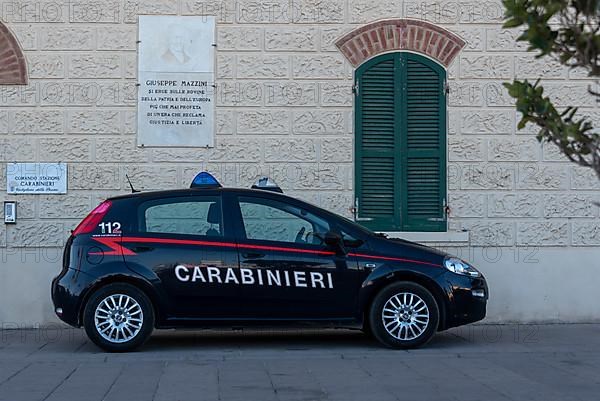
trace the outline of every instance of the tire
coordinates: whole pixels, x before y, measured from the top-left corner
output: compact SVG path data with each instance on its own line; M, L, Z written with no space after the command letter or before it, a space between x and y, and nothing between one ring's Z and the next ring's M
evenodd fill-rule
M381 343L389 348L402 349L415 348L425 345L435 335L439 321L439 309L434 297L425 287L412 282L396 282L385 287L374 297L369 313L370 327L374 337Z
M87 335L93 343L108 352L122 352L131 351L142 345L150 336L154 327L154 312L151 302L143 292L134 286L123 283L116 283L104 286L94 292L90 297L85 306L83 318L84 327Z

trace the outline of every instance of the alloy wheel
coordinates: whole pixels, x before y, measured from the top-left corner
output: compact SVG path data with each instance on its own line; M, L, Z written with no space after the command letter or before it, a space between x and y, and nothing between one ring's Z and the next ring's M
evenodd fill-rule
M94 316L95 327L98 333L106 340L113 343L123 343L131 340L136 337L142 327L144 318L141 306L134 298L124 294L112 294L101 301L98 305L95 311Z
M381 316L386 331L393 337L399 340L405 341L414 340L423 334L427 328L430 318L429 310L424 300L416 294L408 292L401 292L390 297L384 305Z

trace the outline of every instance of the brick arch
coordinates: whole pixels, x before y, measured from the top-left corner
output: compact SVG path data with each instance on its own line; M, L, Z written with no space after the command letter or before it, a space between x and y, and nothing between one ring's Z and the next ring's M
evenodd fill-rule
M9 85L13 84L20 85L26 85L28 81L26 61L18 41L6 26L0 21L0 85Z
M425 21L399 18L379 20L357 28L338 39L335 43L337 47L355 68L368 59L378 54L391 51L408 50L427 55L446 67L450 65L461 49L465 46L466 42L457 35L441 27Z

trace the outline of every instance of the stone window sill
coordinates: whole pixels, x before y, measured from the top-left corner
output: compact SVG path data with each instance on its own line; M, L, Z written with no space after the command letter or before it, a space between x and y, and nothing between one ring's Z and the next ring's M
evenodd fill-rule
M390 238L398 238L410 241L422 243L469 243L469 231L449 231L447 232L380 232L385 234Z

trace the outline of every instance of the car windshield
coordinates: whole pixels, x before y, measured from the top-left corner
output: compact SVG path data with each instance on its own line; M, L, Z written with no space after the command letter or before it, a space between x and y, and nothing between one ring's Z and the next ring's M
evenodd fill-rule
M361 231L366 234L371 235L378 235L378 234L367 228L361 225L356 222L349 219L343 216L336 214L335 215L336 217L341 219L342 220L347 224L351 225L354 229Z
M302 202L312 207L317 209L322 212L330 215L340 220L345 224L350 225L354 229L363 233L363 234L372 236L375 235L379 235L371 230L339 214L326 210L319 206L313 204L309 202L302 200Z

